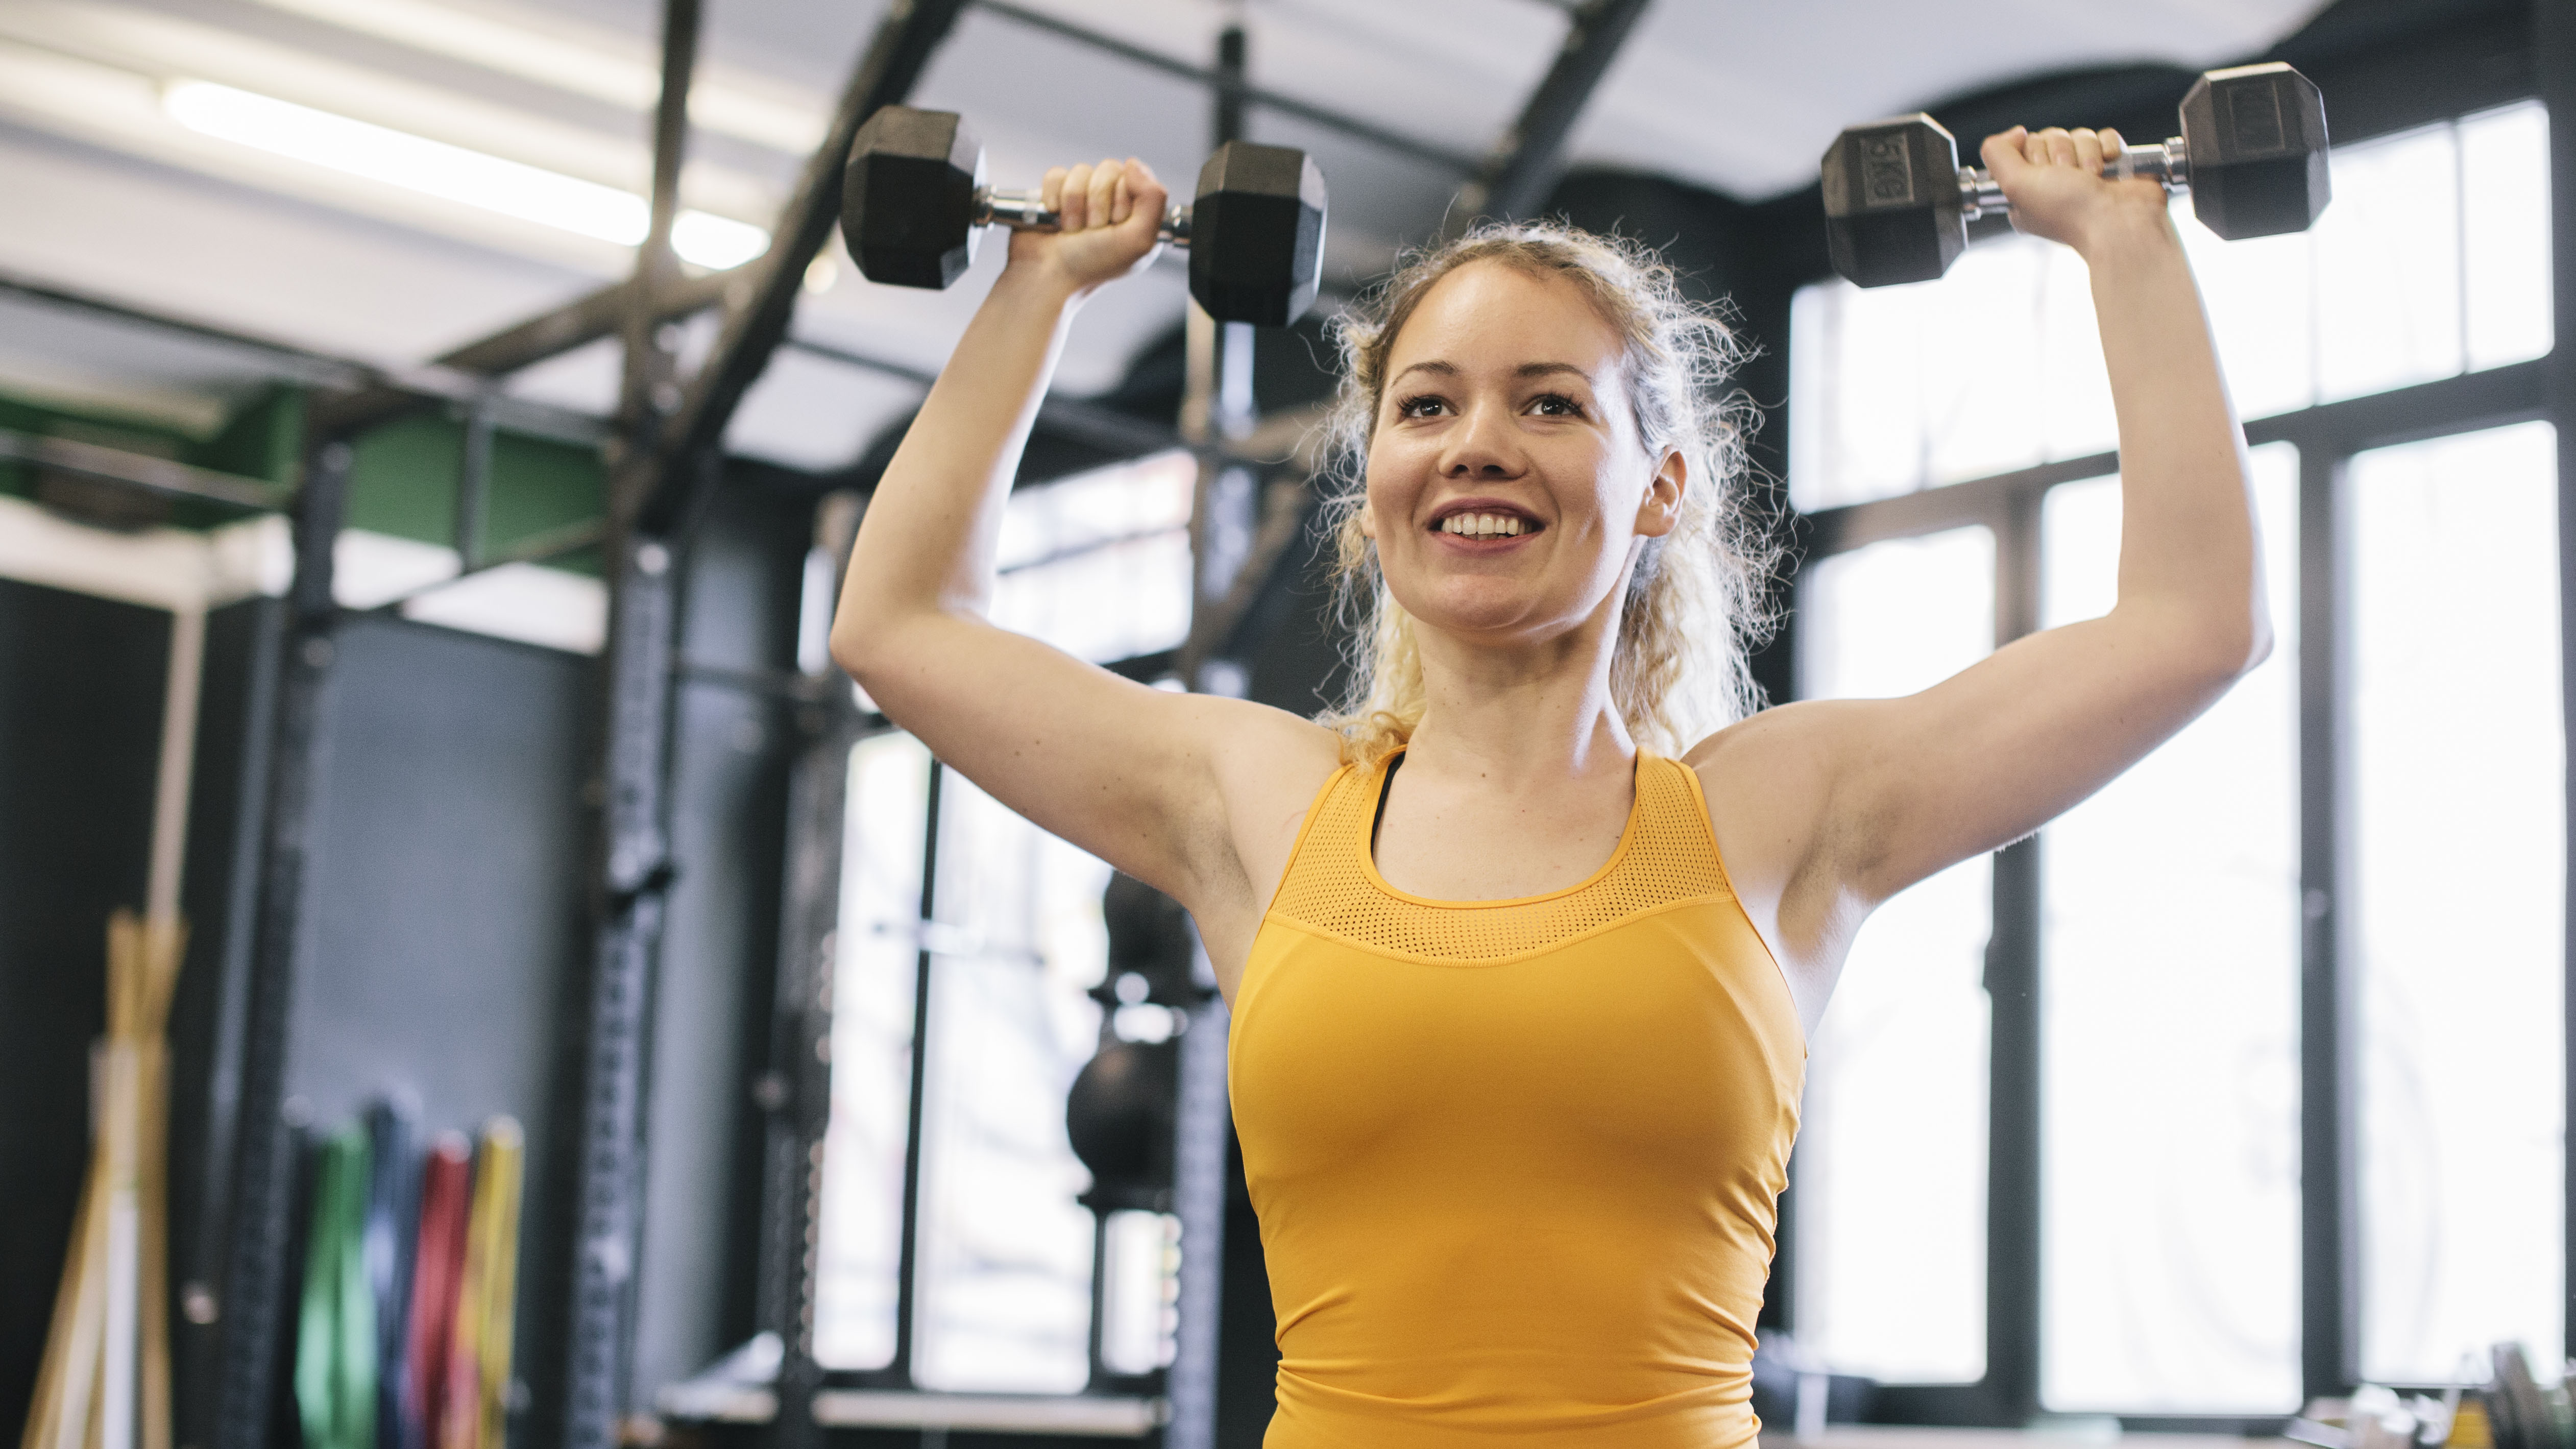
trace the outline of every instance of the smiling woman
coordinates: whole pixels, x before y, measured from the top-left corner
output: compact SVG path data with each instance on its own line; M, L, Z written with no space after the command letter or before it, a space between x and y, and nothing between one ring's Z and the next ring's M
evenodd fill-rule
M1630 732L1672 752L1754 707L1747 657L1766 627L1762 586L1777 551L1747 517L1743 486L1746 436L1759 414L1744 395L1721 390L1745 351L1719 314L1683 299L1671 270L1638 245L1553 224L1481 226L1456 243L1419 257L1339 322L1346 382L1330 421L1332 475L1340 486L1327 504L1336 542L1340 606L1356 648L1350 693L1331 720L1346 733L1351 758L1373 758L1403 744L1421 720L1425 702L1419 636L1403 601L1390 591L1368 511L1370 476L1395 477L1403 453L1423 451L1459 416L1454 396L1474 365L1421 349L1459 350L1458 327L1501 317L1517 323L1540 355L1510 366L1532 424L1560 441L1602 437L1591 421L1613 429L1626 460L1639 467L1679 467L1679 502L1658 533L1641 539L1628 574L1612 688ZM1451 549L1499 552L1547 525L1518 502L1469 496L1445 498L1428 523ZM1447 337L1428 327L1391 376L1396 342L1441 280L1468 268ZM1606 356L1552 358L1595 320L1616 329ZM1380 433L1376 423L1393 388L1398 425ZM1700 698L1679 694L1686 683L1700 685Z
M2104 180L2101 137L2055 131L1990 138L1985 155L2025 228L2075 247L2090 262L2119 413L2158 420L2125 442L2119 598L2111 613L2025 638L1905 699L1809 701L1749 716L1744 660L1766 555L1745 538L1742 431L1722 381L1737 349L1718 317L1687 307L1650 253L1558 226L1479 229L1414 261L1343 323L1336 512L1347 605L1363 619L1360 681L1345 709L1318 722L1239 699L1148 690L995 624L995 562L1012 474L1073 314L1088 296L1151 261L1165 190L1134 160L1050 172L1043 198L1061 230L1015 233L1008 262L883 476L857 536L833 634L834 654L890 717L988 795L1185 905L1232 1010L1228 1088L1280 1332L1273 1449L1348 1443L1463 1446L1500 1432L1637 1449L1745 1449L1759 1434L1750 1403L1754 1335L1812 1038L1862 920L1899 890L2026 833L2104 785L2205 708L2269 647L2240 446L2189 271L2157 186Z

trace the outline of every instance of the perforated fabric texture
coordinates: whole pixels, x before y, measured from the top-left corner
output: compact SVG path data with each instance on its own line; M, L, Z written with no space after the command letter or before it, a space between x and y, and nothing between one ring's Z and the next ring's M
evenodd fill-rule
M1273 914L1362 946L1445 962L1489 961L1544 949L1636 914L1695 898L1727 898L1729 891L1695 783L1680 762L1642 754L1637 767L1635 812L1612 860L1591 880L1562 892L1514 901L1427 903L1395 893L1372 877L1363 854L1372 828L1384 767L1346 769L1319 803L1272 909Z

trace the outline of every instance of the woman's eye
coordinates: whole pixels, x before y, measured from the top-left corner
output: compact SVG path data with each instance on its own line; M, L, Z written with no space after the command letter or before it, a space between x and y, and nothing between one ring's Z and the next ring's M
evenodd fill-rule
M1531 405L1532 410L1543 416L1581 417L1585 410L1579 401L1563 394L1546 394L1534 399Z
M1413 418L1436 416L1446 409L1445 401L1435 396L1420 396L1402 400L1398 405L1399 416Z

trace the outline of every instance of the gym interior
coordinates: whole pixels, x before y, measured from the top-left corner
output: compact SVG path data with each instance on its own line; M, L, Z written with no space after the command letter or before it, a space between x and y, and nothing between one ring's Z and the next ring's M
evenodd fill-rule
M1862 933L1811 1051L1752 1375L1764 1439L1854 1449L2281 1437L2326 1449L2576 1449L2570 1398L2568 615L2576 371L2552 346L2576 325L2576 0L1770 6L1659 0L12 0L0 9L0 1413L29 1449L540 1449L1261 1444L1272 1418L1277 1326L1225 1090L1228 1016L1182 908L1013 813L884 717L825 647L853 529L1000 260L1046 166L1138 154L1196 204L1161 259L1081 313L1005 505L993 618L1133 680L1317 714L1348 684L1314 438L1338 375L1330 322L1415 249L1480 219L1552 217L1654 246L1737 330L1761 525L1784 549L1754 676L1768 702L1908 695L2023 635L2109 609L2120 537L2117 435L2083 264L1947 174L2011 124L2110 126L2190 177L2172 202L2244 428L2277 646L2214 710L2059 821L1896 896ZM2271 120L2209 140L2253 75Z

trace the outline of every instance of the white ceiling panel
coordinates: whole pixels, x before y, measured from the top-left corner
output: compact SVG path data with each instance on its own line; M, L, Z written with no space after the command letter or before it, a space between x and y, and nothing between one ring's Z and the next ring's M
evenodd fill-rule
M624 275L627 248L421 194L398 177L365 179L187 130L164 107L172 82L203 78L574 178L631 190L643 185L661 6L649 0L9 0L0 7L0 269L373 361L422 360ZM2321 0L2133 0L2117 16L2040 0L1985 0L1974 8L1879 0L1813 5L1656 0L1575 127L1570 158L1669 175L1750 199L1802 187L1839 126L2036 74L2138 60L2201 66L2257 53L2305 22ZM1566 9L1546 0L1019 0L1035 9L1178 60L1203 62L1230 17L1248 26L1254 81L1470 158L1487 150L1557 53ZM1206 148L1210 98L1193 83L985 10L970 9L926 73L916 101L964 111L986 141L995 182L1032 183L1047 164L1138 153L1185 194ZM767 225L880 14L883 0L708 0L686 203L737 220ZM1313 150L1333 188L1328 267L1344 283L1373 274L1436 227L1460 176L1456 168L1256 108L1254 135ZM879 372L790 355L762 380L729 437L743 451L804 467L839 467L914 401L914 385ZM925 294L865 284L849 266L801 300L798 335L916 370L940 366L1000 264L996 244L956 289ZM1168 262L1092 301L1070 340L1058 382L1074 394L1113 386L1137 349L1179 320L1182 270ZM122 367L138 406L220 408L232 384L132 358L62 352L51 368L63 390L114 389ZM593 412L615 397L615 351L604 345L532 369L512 390ZM43 380L46 348L0 337L0 386Z

